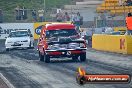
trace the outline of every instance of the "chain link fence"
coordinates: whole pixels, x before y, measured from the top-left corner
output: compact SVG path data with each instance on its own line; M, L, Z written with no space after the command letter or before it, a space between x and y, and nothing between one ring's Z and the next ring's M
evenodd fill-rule
M125 22L127 14L128 13L125 13L121 15L111 15L108 13L99 13L97 17L94 18L96 18L95 22L96 20L95 24L96 22L96 27L117 27L122 26L122 27L126 26L126 20Z
M39 9L23 9L25 10L20 10L16 12L16 10L12 10L9 12L10 11L6 12L8 11L2 11L2 17L0 14L0 22L3 23L1 22L6 23L16 23L17 21L17 23L32 22L41 22L40 18L39 17L39 11L38 13ZM43 14L44 20L45 21L54 21L54 17L51 16L51 14L55 14L55 11L51 9L49 10L48 8L46 11L45 10ZM35 20L33 15L33 11L35 11L36 15L36 20Z

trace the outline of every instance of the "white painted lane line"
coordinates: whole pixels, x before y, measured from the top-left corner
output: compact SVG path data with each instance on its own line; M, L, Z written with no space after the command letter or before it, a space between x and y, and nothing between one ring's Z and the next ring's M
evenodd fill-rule
M9 88L16 88L2 75L4 74L0 73L0 76L2 80L6 83Z

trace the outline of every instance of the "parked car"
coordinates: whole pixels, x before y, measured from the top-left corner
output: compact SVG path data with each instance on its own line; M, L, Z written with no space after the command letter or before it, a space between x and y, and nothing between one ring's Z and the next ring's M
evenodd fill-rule
M6 51L9 51L10 49L17 48L33 48L34 46L34 40L33 35L28 31L30 30L18 30L14 31L11 31L11 33L9 35L6 39L5 43Z
M43 27L41 31L40 37L38 41L38 49L39 53L40 61L46 61L44 62L48 63L50 62L50 58L59 58L64 57L73 58L71 59L75 60L79 59L80 56L80 61L85 61L86 59L86 41L80 37L79 33L77 33L77 32L74 25L72 24L60 23L62 24L58 23L53 23L55 24L47 24L44 26Z

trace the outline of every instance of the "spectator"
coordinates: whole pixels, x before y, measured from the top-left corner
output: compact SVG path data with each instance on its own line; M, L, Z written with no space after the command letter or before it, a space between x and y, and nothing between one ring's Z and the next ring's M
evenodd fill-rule
M100 16L101 20L101 26L104 27L106 26L106 17L104 13L102 12Z
M122 6L123 5L123 1L121 0L119 0L119 6Z
M20 20L23 20L23 9L20 8L19 10Z
M127 6L132 6L132 1L130 0L126 0L128 1L125 1Z
M126 16L126 22L127 30L126 34L128 35L132 35L132 24L131 26L132 22L132 15L129 11L128 16L127 18Z
M81 29L81 37L84 39L86 39L86 31L83 30L85 29Z
M71 18L71 22L73 23L74 22L74 18L75 16L73 12L72 11Z
M27 10L24 8L26 7L20 8L18 5L15 9L16 14L15 12L16 16L16 20L23 20L27 19Z
M128 13L128 17L131 17L132 15L129 11Z
M81 29L81 38L85 39L87 45L88 43L88 38L86 38L86 34L87 35L85 30L83 29Z
M34 23L35 22L37 21L37 15L36 10L32 10L32 15Z
M41 9L37 11L39 12L38 13L40 22L44 22L44 11L45 10Z
M63 18L64 18L64 21L70 21L70 17L66 11L65 14Z
M80 30L78 29L80 29L82 17L81 18L79 11L75 17L74 15L73 22L76 27L79 32Z
M22 18L23 20L27 19L27 11L25 7L23 5L22 14Z
M21 20L20 9L20 7L18 5L15 9L16 20Z
M56 18L57 22L62 22L63 18L63 14L60 9L59 11L56 15Z

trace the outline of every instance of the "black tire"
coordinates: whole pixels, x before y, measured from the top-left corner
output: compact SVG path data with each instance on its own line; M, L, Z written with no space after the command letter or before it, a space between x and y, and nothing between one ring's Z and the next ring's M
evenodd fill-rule
M72 56L72 60L74 61L78 60L78 56Z
M34 49L34 41L33 44L32 49Z
M45 58L45 63L50 63L50 56L46 55L44 56Z
M82 85L86 84L85 83L85 79L86 78L82 77L79 79L79 84Z
M42 55L39 51L39 60L43 62L44 62L44 55Z
M31 48L31 43L30 41L29 48Z
M31 48L34 49L34 43L33 41Z
M30 42L30 44L29 44L29 49L34 49L34 43L33 44ZM32 45L33 45L33 46Z
M79 77L81 76L77 77L76 78L76 82L80 85L84 85L86 81L84 77Z
M85 60L86 62L86 52L81 54L80 55L80 61L84 62Z
M11 49L7 48L6 47L6 51L9 51Z
M31 48L31 43L30 41L29 48L30 50Z

